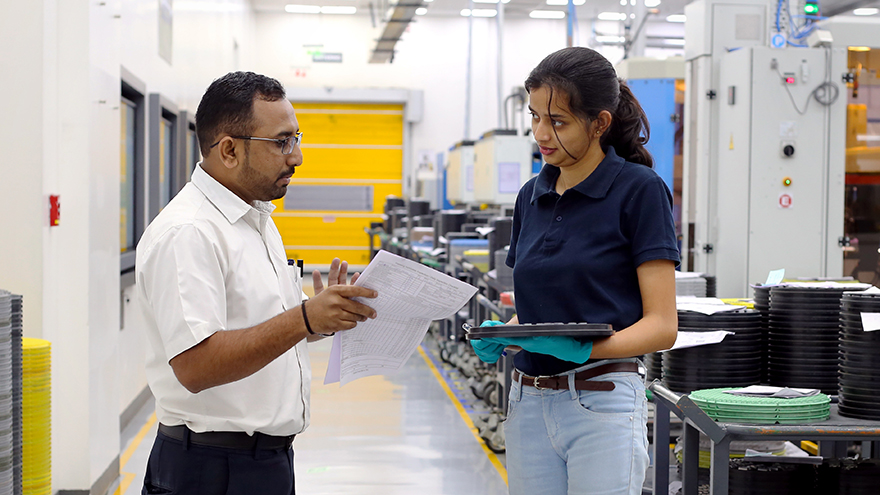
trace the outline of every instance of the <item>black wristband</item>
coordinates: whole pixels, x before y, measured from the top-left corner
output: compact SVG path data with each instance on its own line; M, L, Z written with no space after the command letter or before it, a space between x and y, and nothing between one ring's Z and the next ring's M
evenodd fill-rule
M306 313L305 302L304 300L301 304L301 307L303 319L307 330L309 334L314 335L315 335L315 332L311 329L308 318Z

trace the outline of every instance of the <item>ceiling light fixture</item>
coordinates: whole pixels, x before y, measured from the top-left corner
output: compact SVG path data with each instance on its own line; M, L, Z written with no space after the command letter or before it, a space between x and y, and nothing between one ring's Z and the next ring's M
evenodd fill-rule
M416 9L415 14L421 16L426 14L427 12L427 8L421 7Z
M878 8L860 8L853 10L853 14L859 16L867 16L874 15L878 13Z
M599 20L614 21L620 21L625 20L627 16L625 13L609 12L602 12L597 15Z
M334 14L349 15L357 13L357 8L353 6L322 6L319 11L323 14Z
M561 19L565 18L565 12L561 11L539 10L535 10L530 12L529 17L537 19Z
M686 16L683 14L674 14L666 17L666 21L672 23L684 23L686 20Z
M319 14L321 10L321 6L311 5L289 4L285 6L285 11L289 13L315 14Z

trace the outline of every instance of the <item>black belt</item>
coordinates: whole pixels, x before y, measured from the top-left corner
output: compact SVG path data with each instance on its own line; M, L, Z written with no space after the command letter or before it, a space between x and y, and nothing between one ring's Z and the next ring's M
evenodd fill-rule
M187 432L190 444L244 450L266 450L289 449L296 435L284 436L276 436L268 435L257 432L252 436L244 432L205 432L199 433L191 431L185 425L169 426L159 423L158 428L159 433L176 440L186 441Z
M613 391L615 387L614 382L604 381L594 381L590 379L604 374L618 372L638 372L638 364L631 362L622 362L618 363L611 363L584 370L575 374L574 387L577 390L604 391ZM569 389L568 375L543 376L535 377L525 375L514 368L512 380L517 381L522 377L522 384L540 389L565 390Z

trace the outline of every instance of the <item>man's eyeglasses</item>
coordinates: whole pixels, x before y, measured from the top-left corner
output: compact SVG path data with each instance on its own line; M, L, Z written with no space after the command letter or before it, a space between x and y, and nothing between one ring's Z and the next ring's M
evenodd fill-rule
M294 148L300 144L302 140L303 135L302 131L282 139L266 138L246 136L229 136L235 139L264 141L275 142L279 147L282 154L287 155L292 153ZM216 147L219 143L219 142L212 144L210 148Z

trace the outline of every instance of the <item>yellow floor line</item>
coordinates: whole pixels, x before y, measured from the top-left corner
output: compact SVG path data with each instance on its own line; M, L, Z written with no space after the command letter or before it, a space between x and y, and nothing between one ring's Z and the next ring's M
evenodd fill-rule
M495 468L506 484L508 483L508 478L506 469L496 455L486 444L484 440L480 438L478 430L474 425L461 403L450 388L436 367L427 355L421 346L418 350L439 383L445 391L467 426L478 442Z
M156 414L153 413L132 441L120 458L120 473L123 477L121 483L113 495L120 495L124 494L136 475L132 473L122 472L130 459L157 420Z

